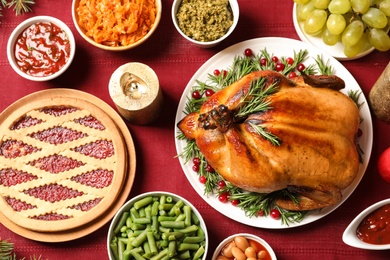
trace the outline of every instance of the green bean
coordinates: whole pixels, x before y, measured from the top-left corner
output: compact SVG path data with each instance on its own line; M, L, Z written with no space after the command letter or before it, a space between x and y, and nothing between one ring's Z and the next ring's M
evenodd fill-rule
M170 216L158 216L158 220L159 222L166 221L175 221L176 219L176 217Z
M185 217L185 225L187 226L191 226L192 221L191 220L191 213L192 211L190 207L186 205L182 207L184 208L183 209Z
M205 237L197 236L193 236L189 237L185 237L183 240L183 243L199 243L205 240Z
M131 225L131 229L134 230L144 230L146 227L146 225L142 224L132 223Z
M164 195L162 195L161 194L159 203L161 204L165 204L166 202L166 197L168 196Z
M132 243L133 246L136 247L140 246L147 238L147 235L146 235L149 230L147 229L145 229L142 233L138 235Z
M136 210L133 206L130 210L130 214L133 220L135 218L139 218L140 217L138 212L137 209Z
M160 204L159 206L159 210L169 211L170 210L173 208L174 204L168 203L164 203L166 204Z
M191 257L190 251L188 250L185 251L181 253L177 256L179 260L180 259L190 259Z
M126 221L126 225L129 229L130 225L134 222L132 222L132 219L129 215L129 217L127 217Z
M165 256L166 256L168 252L168 248L166 248L162 250L156 255L149 259L152 260L160 260Z
M180 214L176 217L175 221L184 221L186 217L185 214Z
M176 255L177 242L175 241L170 241L168 245L168 251L167 255L171 257L174 257L172 256Z
M127 217L129 216L129 213L128 212L124 212L121 217L116 226L114 230L115 235L116 234L120 232L121 227L125 225Z
M144 207L153 202L153 198L152 196L149 196L145 197L135 202L133 206L134 206L134 208L138 210L139 209Z
M126 246L123 240L119 239L118 240L118 259L121 260L124 258L124 253L126 249Z
M147 240L149 244L150 249L153 254L157 254L158 252L156 243L153 232L149 231L146 235L147 235Z
M114 237L111 241L110 246L111 251L113 254L115 259L119 259L118 248L118 237Z
M138 218L135 218L133 221L134 224L149 224L151 223L151 219L146 217L142 217Z
M151 218L152 221L151 226L152 227L150 227L153 232L155 233L159 232L158 231L159 226L158 217L154 215Z
M184 234L180 232L166 232L162 234L162 239L166 240L170 240L169 239L170 236L174 236L176 238L174 239L179 239L184 236Z
M180 243L178 246L178 251L182 251L189 250L194 251L199 249L200 245L198 244L184 243Z
M127 229L127 226L125 225L121 227L120 230L121 233L125 233Z
M173 202L173 198L171 196L167 196L166 198L166 202L170 203Z
M204 254L205 250L203 246L200 246L198 250L197 250L193 256L193 259L200 259L203 254Z
M157 201L154 201L152 205L151 211L151 215L153 216L157 216L158 214L159 204L161 204Z
M134 260L145 260L147 259L142 256L137 252L134 252L130 254L136 259Z
M160 224L163 227L167 228L182 229L186 226L185 225L184 221L161 221Z
M198 226L196 225L191 225L191 226L180 229L174 230L176 231L187 234L187 233L196 232L198 230Z

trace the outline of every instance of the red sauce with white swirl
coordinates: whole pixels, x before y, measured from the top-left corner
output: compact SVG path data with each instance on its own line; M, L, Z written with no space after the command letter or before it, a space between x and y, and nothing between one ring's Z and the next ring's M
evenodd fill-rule
M19 35L15 44L15 57L18 67L24 72L29 75L37 77L42 77L51 75L57 72L66 64L70 57L71 46L67 35L60 27L49 22L38 22L31 25Z

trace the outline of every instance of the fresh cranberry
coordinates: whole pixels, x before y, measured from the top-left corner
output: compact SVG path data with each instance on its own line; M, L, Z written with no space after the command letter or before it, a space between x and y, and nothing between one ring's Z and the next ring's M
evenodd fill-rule
M290 57L289 56L286 60L287 64L292 65L294 63L294 59Z
M196 90L192 93L192 97L195 99L200 99L201 97L201 93L197 90Z
M232 199L231 203L233 206L237 206L239 204L239 200L237 199L233 200Z
M304 64L302 63L300 63L299 65L298 63L297 70L301 72L306 68Z
M285 65L283 63L279 62L277 62L275 67L276 71L283 71L285 67Z
M270 212L270 216L274 219L280 219L281 214L279 210L277 209L272 209Z
M279 58L275 56L273 56L272 59L273 62L276 63L279 61Z
M220 188L224 188L226 185L225 181L221 180L218 182L218 187Z
M288 76L289 78L293 78L297 77L297 74L294 72L290 72Z
M247 50L246 48L244 52L245 56L250 57L253 55L253 51L249 48L247 48Z
M213 167L211 165L207 164L206 169L207 172L213 173L214 171Z
M200 164L201 161L199 157L194 157L193 160L193 164L197 165L201 165Z
M224 192L218 196L218 200L223 203L227 202L228 200L228 193L226 192Z
M219 76L221 72L219 71L221 70L215 69L213 73L215 76Z
M266 66L267 64L267 59L265 58L261 58L260 61L260 65L262 66Z
M207 180L205 176L204 177L203 175L199 177L199 181L200 183L205 184Z
M207 89L205 93L207 97L208 97L212 96L215 92L213 90L209 89Z
M198 172L200 167L198 166L200 165L194 164L193 163L192 169L194 172Z

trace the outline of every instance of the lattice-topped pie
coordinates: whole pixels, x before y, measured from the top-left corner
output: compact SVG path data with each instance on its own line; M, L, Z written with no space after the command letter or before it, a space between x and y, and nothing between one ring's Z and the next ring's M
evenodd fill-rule
M43 99L38 99L3 113L0 120L0 206L2 213L14 223L25 228L41 232L55 232L75 228L94 220L106 212L115 201L126 177L126 147L121 134L116 125L108 115L98 107L86 100L64 97L54 97Z

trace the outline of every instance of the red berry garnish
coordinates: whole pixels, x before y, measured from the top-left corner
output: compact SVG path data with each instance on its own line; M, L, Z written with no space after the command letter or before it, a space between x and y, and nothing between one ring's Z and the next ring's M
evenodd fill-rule
M201 161L199 157L194 157L193 160L193 164L197 165L201 165L200 164Z
M239 204L239 200L237 199L233 200L232 199L231 203L233 206L237 206Z
M279 210L277 209L272 209L270 212L270 216L274 219L279 219L281 214Z
M197 90L196 90L192 93L192 97L195 99L200 99L201 97L201 93Z
M205 93L207 97L208 97L212 96L215 92L213 90L209 89L207 89Z
M301 72L305 69L305 65L301 63L299 65L298 63L297 70Z
M193 164L192 169L194 172L198 172L200 167L199 168L199 164Z
M215 76L219 76L221 72L219 71L221 70L215 69L213 73Z
M222 70L223 75L224 79L227 75L227 71L226 70Z
M293 78L297 77L297 74L294 72L290 72L288 76L288 78Z
M278 64L277 62L275 67L276 71L283 71L285 67L286 66L282 63L278 62Z
M289 56L286 60L287 64L292 65L294 63L294 59L290 57Z
M205 176L204 177L203 175L199 177L199 181L200 183L205 184L207 180Z
M279 58L275 56L273 56L272 59L273 62L276 63L279 61Z
M265 213L264 210L259 210L257 213L258 216L264 216Z
M228 193L226 192L224 192L218 196L218 200L223 203L227 202L228 200Z
M221 180L218 182L218 187L220 188L224 188L226 185L225 181Z
M260 65L265 66L267 65L267 59L265 58L261 58L260 61Z
M251 49L249 48L247 48L247 50L246 48L244 52L245 56L249 57L253 55L253 53Z
M214 170L211 165L207 164L206 169L207 172L213 173L214 171Z

